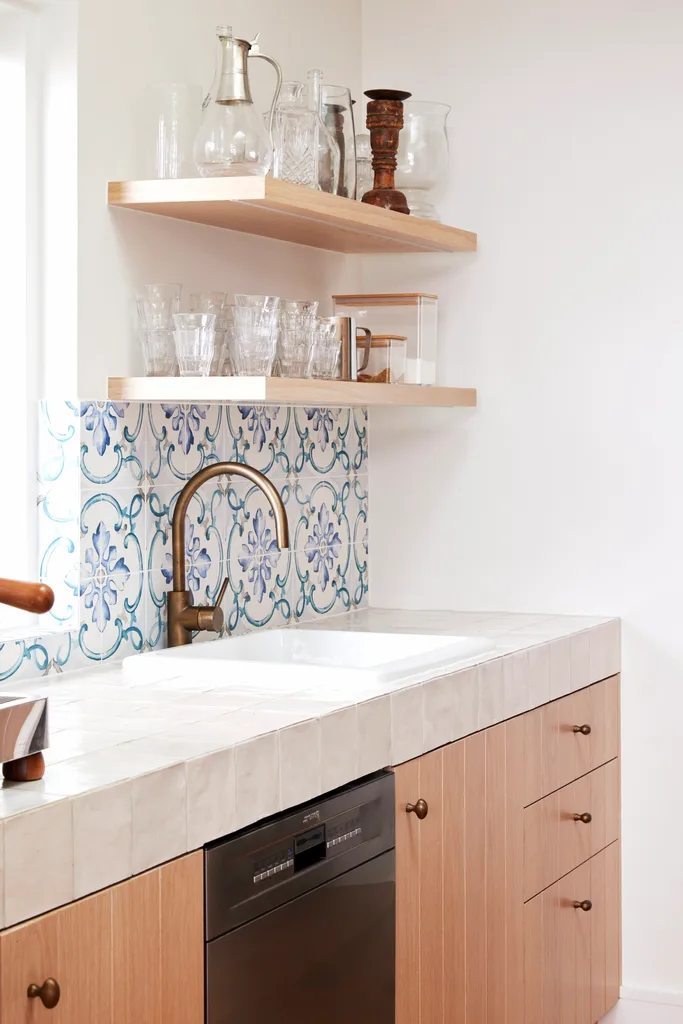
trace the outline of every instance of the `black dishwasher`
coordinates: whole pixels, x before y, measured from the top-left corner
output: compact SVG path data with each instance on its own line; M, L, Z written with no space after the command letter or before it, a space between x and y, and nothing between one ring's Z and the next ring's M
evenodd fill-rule
M251 829L205 847L206 1024L343 1024L394 1024L395 919L394 775L382 772L271 819Z

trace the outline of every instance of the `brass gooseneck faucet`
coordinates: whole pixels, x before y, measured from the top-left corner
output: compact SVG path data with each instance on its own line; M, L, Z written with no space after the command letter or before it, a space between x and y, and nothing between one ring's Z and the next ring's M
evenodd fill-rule
M276 488L262 473L248 466L232 462L222 462L209 465L192 477L180 492L174 513L172 527L173 590L168 594L168 643L171 648L192 643L192 632L200 630L220 631L224 623L224 616L220 606L228 584L227 576L223 582L214 606L193 606L191 593L187 588L185 557L185 524L188 507L193 496L200 486L213 477L225 474L241 476L259 488L270 502L275 519L275 529L278 546L281 550L289 547L289 537L286 511Z

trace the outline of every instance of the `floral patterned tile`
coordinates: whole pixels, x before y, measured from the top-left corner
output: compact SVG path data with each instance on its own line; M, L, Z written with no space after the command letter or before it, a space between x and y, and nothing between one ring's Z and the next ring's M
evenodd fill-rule
M228 497L232 515L227 536L227 564L229 587L223 604L228 630L232 633L271 624L286 625L291 619L291 609L288 598L288 588L292 559L291 550L280 551L277 543L274 516L269 504L259 489L238 478L232 478Z
M289 447L290 463L300 477L321 476L343 476L350 468L352 464L348 447L353 431L352 422L353 410L338 408L301 407L292 409L292 428L290 432Z
M301 483L297 493L300 515L292 536L292 545L294 553L294 571L292 577L292 598L294 614L297 620L348 608L351 603L347 579L351 561L352 527L349 518L350 487L347 481L320 480L307 489Z
M146 407L145 427L146 445L146 457L145 478L148 487L167 486L185 482L207 465L220 461L222 456L224 423L224 407L220 404L207 405L194 403L149 403Z
M271 477L287 473L290 467L288 440L293 428L293 410L287 407L265 406L225 405L225 416L224 446L221 457L225 460L245 463Z
M145 526L144 505L141 495L135 493L129 503L122 503L116 495L103 492L85 498L80 518L81 537L80 606L79 645L85 656L93 660L112 656L126 640L130 639L136 649L140 649L142 642L139 607L142 599L142 576L144 568Z
M80 427L80 460L83 488L90 490L104 486L107 490L136 489L144 478L146 459L145 404L137 402L92 401L82 401L78 404Z
M355 408L351 410L352 416L352 428L349 433L348 449L351 468L359 475L368 474L369 460L368 408Z

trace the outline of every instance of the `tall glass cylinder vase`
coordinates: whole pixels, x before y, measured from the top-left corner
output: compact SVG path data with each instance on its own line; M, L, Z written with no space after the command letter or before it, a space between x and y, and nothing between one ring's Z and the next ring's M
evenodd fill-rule
M446 124L451 108L448 104L413 100L404 101L404 126L399 136L398 162L394 185L405 195L412 215L440 222L440 216L433 203L434 195L446 182L449 163L449 151Z
M337 194L352 199L356 199L356 149L353 105L350 90L345 87L323 84L321 92L323 121L339 147L339 174Z
M323 117L322 98L322 72L318 70L310 70L308 74L308 107L316 116L315 139L315 150L318 155L318 184L321 190L329 193L336 194L339 186L340 164L340 155L339 146L335 138L326 125Z

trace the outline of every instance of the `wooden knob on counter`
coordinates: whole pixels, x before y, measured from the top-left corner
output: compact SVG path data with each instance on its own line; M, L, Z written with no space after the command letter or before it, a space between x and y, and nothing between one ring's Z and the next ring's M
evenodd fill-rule
M588 812L585 812L581 814L574 814L574 821L583 823L588 824L592 822L592 814Z
M586 736L590 735L592 731L591 726L587 724L582 725L574 725L573 728L574 733L579 734Z
M52 608L54 601L54 593L50 587L45 584L11 580L11 579L0 578L0 603L8 605L34 614L44 614Z
M573 906L575 909L579 909L585 912L589 912L592 908L592 902L589 900L582 901L574 901Z
M426 801L420 798L415 804L406 804L406 813L414 813L419 820L425 819L428 813L428 805Z
M43 1004L45 1008L50 1009L56 1007L59 1002L61 993L59 983L53 978L49 977L40 986L34 983L29 985L27 991L28 998L32 999L39 998Z

